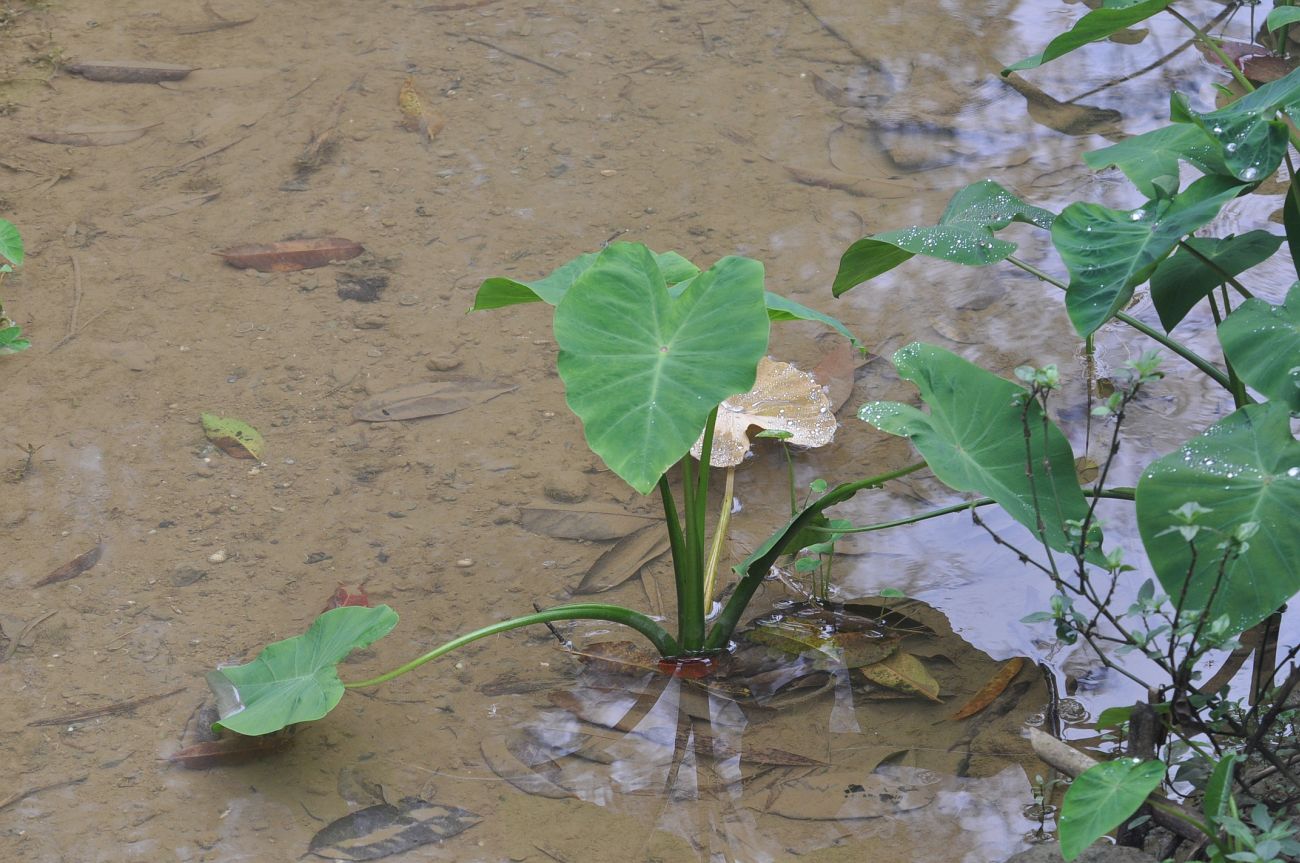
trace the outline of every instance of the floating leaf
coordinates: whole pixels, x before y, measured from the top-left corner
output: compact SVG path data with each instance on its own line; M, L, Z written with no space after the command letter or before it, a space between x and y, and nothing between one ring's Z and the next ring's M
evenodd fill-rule
M200 418L205 434L209 440L227 454L237 458L260 460L265 449L265 441L257 430L243 421L233 418L228 418L205 412Z
M623 509L594 504L566 505L526 506L520 508L520 525L531 532L556 538L601 541L620 539L645 527L648 522L663 522L660 516L630 513Z
M415 797L404 797L396 804L382 803L353 812L332 822L318 832L309 843L309 852L333 860L362 861L379 859L431 843L444 841L479 823L483 819L475 813L458 807L429 802Z
M474 380L440 381L408 385L383 392L358 403L353 409L353 417L358 420L370 422L405 420L453 413L488 401L500 395L514 391L517 387L502 387L491 382Z
M1294 413L1300 413L1300 283L1292 285L1284 302L1276 307L1259 298L1248 299L1230 314L1217 329L1227 359L1244 382L1270 399L1283 403Z
M728 467L741 464L751 447L747 432L750 427L790 432L789 443L807 447L821 447L832 440L837 424L829 398L813 374L801 371L791 364L764 357L759 361L755 383L749 391L723 400L718 411L710 462L713 467ZM702 434L690 453L699 459L703 442Z
M88 571L97 564L106 548L106 543L101 540L96 546L57 568L32 587L40 587L72 579Z
M67 71L90 80L107 82L152 83L181 80L194 71L194 67L180 65L131 60L83 60L68 64L63 68Z
M1024 664L1024 659L1020 657L1015 657L1004 664L975 695L962 706L951 718L955 720L965 719L982 711L997 698L1020 672Z
M986 180L966 186L954 195L937 224L931 227L915 227L874 235L855 242L842 255L833 285L833 295L839 296L855 286L890 270L917 254L966 265L979 266L1003 260L1017 249L1016 244L996 237L994 233L1015 221L1049 229L1055 217L1051 212L1024 203L994 181Z
M144 125L71 126L61 130L39 130L29 133L30 138L43 142L68 146L82 147L119 145L135 141L145 135L148 130L159 124Z
M1107 6L1090 11L1077 21L1070 30L1052 39L1041 53L1020 61L1002 70L1003 76L1013 71L1035 68L1091 42L1102 40L1116 33L1153 16L1169 6L1172 0L1131 0L1124 5L1115 7Z
M232 247L217 253L229 264L237 268L249 268L264 272L286 272L318 267L356 257L364 251L364 247L355 241L338 237L326 237L259 244L248 244Z
M1222 419L1172 453L1150 464L1136 489L1136 515L1144 547L1166 593L1182 598L1183 609L1203 609L1213 592L1214 602L1211 618L1227 614L1232 635L1257 624L1300 591L1300 459L1300 444L1291 434L1288 407L1279 401L1245 406ZM1196 555L1180 532L1169 529L1185 524L1170 514L1191 501L1204 508L1193 524L1205 529L1196 539ZM1221 544L1236 532L1253 524L1256 531L1236 558L1225 563ZM1222 564L1223 580L1216 589Z
M909 653L898 651L883 661L863 667L861 671L868 680L883 686L910 694L920 695L932 701L940 702L939 694L940 686L918 658Z
M1040 510L1044 519L1045 541L1056 551L1069 551L1076 543L1066 536L1066 519L1083 521L1089 509L1078 483L1070 444L1056 424L1043 418L1036 401L1022 409L1023 389L943 349L914 342L896 352L892 360L901 377L916 384L931 412L927 414L908 404L872 401L859 410L859 418L886 432L910 438L938 479L957 491L972 491L992 497L1015 519L1037 535ZM1026 475L1027 457L1024 429L1028 427L1035 468L1032 477ZM1097 536L1090 541L1089 559L1101 563Z
M388 605L382 605L374 608L340 607L321 614L304 634L270 644L251 663L219 669L208 674L208 681L222 706L222 716L216 726L250 736L267 734L292 724L318 719L326 715L341 699L345 690L335 667L354 650L368 646L391 630L397 624L398 616Z
M1077 332L1086 338L1130 302L1135 286L1147 280L1180 239L1211 221L1228 201L1237 196L1244 186L1231 177L1204 176L1170 199L1152 200L1134 210L1118 211L1097 204L1078 202L1068 205L1052 226L1052 241L1071 275L1066 297L1067 310Z
M553 328L560 350L557 367L565 384L567 403L582 421L588 445L611 469L643 495L652 491L667 469L683 457L700 434L710 411L727 397L751 388L757 366L765 351L770 327L763 300L763 267L758 261L728 256L687 283L677 297L670 295L659 267L648 248L638 244L614 243L601 252L596 262L574 282L556 308Z
M1135 812L1164 779L1166 767L1161 761L1141 762L1135 759L1123 758L1093 766L1078 776L1065 793L1058 824L1061 856L1070 862L1096 840L1121 824Z
M651 523L622 538L600 556L584 576L575 593L581 595L601 592L614 588L638 573L642 567L656 559L669 550L670 544L664 524Z
M168 760L189 769L202 769L227 766L260 760L288 747L294 740L293 728L279 732L256 737L233 734L215 740L202 742L186 747L172 754Z
M1225 281L1265 261L1277 251L1284 238L1261 229L1238 236L1231 236L1221 239L1192 237L1185 241L1192 249L1181 248L1160 264L1150 279L1152 301L1167 332L1173 329L1194 306Z

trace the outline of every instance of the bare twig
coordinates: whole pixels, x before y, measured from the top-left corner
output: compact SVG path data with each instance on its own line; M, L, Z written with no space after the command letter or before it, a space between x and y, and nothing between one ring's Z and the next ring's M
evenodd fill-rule
M180 687L171 691L112 704L75 713L41 719L27 723L27 727L65 725L100 717L125 712L175 695L185 690L187 687Z
M536 59L512 51L486 40L467 34L449 33L449 35L456 36L497 51L505 55L529 64L534 65L562 76L568 76L569 72Z

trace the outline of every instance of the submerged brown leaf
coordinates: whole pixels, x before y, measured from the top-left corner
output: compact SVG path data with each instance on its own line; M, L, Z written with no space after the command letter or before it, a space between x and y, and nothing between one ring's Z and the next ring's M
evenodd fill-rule
M1024 659L1020 657L1015 657L1003 665L984 686L953 715L951 719L958 720L965 719L978 713L983 710L998 697L1016 677L1024 665Z
M44 578L37 582L33 587L40 587L72 579L90 570L100 559L106 547L105 542L101 540L96 546L57 568Z
M214 740L197 743L173 753L168 760L189 769L204 769L239 764L258 760L288 747L294 740L293 734L287 730L277 733L259 736L247 736L234 734Z
M750 427L789 433L788 443L809 447L817 447L829 443L833 438L837 425L829 398L813 374L801 371L792 365L765 357L759 361L755 385L749 392L727 398L719 407L710 461L715 468L741 464L751 447L747 432ZM690 452L700 459L703 442L702 435Z
M762 622L744 634L750 641L796 655L812 652L815 662L820 665L853 668L879 663L897 651L900 639L897 635L887 635L874 631L834 631L823 622L801 618L789 617L785 619Z
M194 71L194 67L172 64L130 60L82 60L70 64L64 67L66 71L93 81L131 83L154 83L181 80Z
M352 812L326 825L310 841L308 850L316 855L334 860L361 861L373 860L408 851L426 844L445 841L482 821L478 814L458 807L429 802L416 797L406 797L394 804L382 803Z
M362 245L349 239L337 237L325 237L284 241L280 242L247 244L229 248L217 253L229 264L237 268L249 268L264 272L287 272L324 266L330 263L352 259L365 251Z
M867 679L880 685L910 694L920 695L932 701L940 702L939 694L940 686L917 657L909 653L897 652L884 661L862 668L862 672Z
M58 130L37 130L29 133L29 137L37 141L68 146L82 147L119 145L134 141L145 135L148 130L159 124L155 123L144 125L71 126Z
M827 353L812 371L815 380L826 392L832 414L836 413L848 400L854 387L856 367L855 363L856 353L849 344L841 339L836 339L835 347Z
M405 420L453 413L484 402L513 391L516 387L502 387L494 383L476 380L430 382L408 385L389 390L358 403L353 410L354 419L370 422Z
M600 556L584 576L574 593L582 595L601 592L614 588L637 574L644 566L667 552L671 544L663 524L651 523L622 538Z
M578 505L550 504L520 507L520 525L531 532L556 538L601 541L619 539L646 526L650 522L661 522L661 517L626 512L622 508L585 503Z

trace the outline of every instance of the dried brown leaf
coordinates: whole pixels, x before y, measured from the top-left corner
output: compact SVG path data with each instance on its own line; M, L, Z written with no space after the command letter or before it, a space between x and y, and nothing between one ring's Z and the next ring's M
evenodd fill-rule
M353 410L354 419L370 422L405 420L453 413L483 403L503 394L511 392L517 387L503 387L490 382L475 380L442 381L414 384L389 390L358 403Z
M877 684L911 694L920 695L932 701L939 702L939 684L929 673L919 659L909 653L897 652L884 661L862 668L862 672L867 679Z
M90 570L100 559L106 547L106 543L101 540L96 546L57 568L44 578L37 582L33 587L40 587L72 579Z
M617 539L646 526L648 522L657 522L662 520L655 516L630 513L620 508L593 504L567 505L549 504L541 506L528 506L520 508L520 524L529 531L554 538L599 541Z
M194 67L181 65L131 60L81 60L63 67L69 72L94 81L132 83L154 83L181 80L194 71Z
M355 241L338 237L326 237L261 244L247 244L229 248L217 253L230 265L239 268L249 268L264 272L286 272L318 267L356 257L364 251L364 247Z
M1024 659L1020 657L1015 657L1004 664L975 695L962 706L957 712L952 715L952 719L957 720L965 719L978 713L983 710L1001 694L1020 672L1024 664Z
M256 737L236 735L199 743L184 748L171 755L168 760L189 769L204 769L212 767L228 766L258 760L288 747L294 739L291 733L280 732Z
M622 538L601 555L584 576L574 593L587 594L602 592L616 587L638 573L642 567L668 551L670 544L664 525L651 523Z

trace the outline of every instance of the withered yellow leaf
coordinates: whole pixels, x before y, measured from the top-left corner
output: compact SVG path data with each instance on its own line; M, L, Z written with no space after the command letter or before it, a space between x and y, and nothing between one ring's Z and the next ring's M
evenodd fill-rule
M930 674L918 658L911 654L902 652L896 652L885 660L863 668L862 672L869 680L880 685L910 694L920 695L932 701L941 702L939 695L939 684Z

